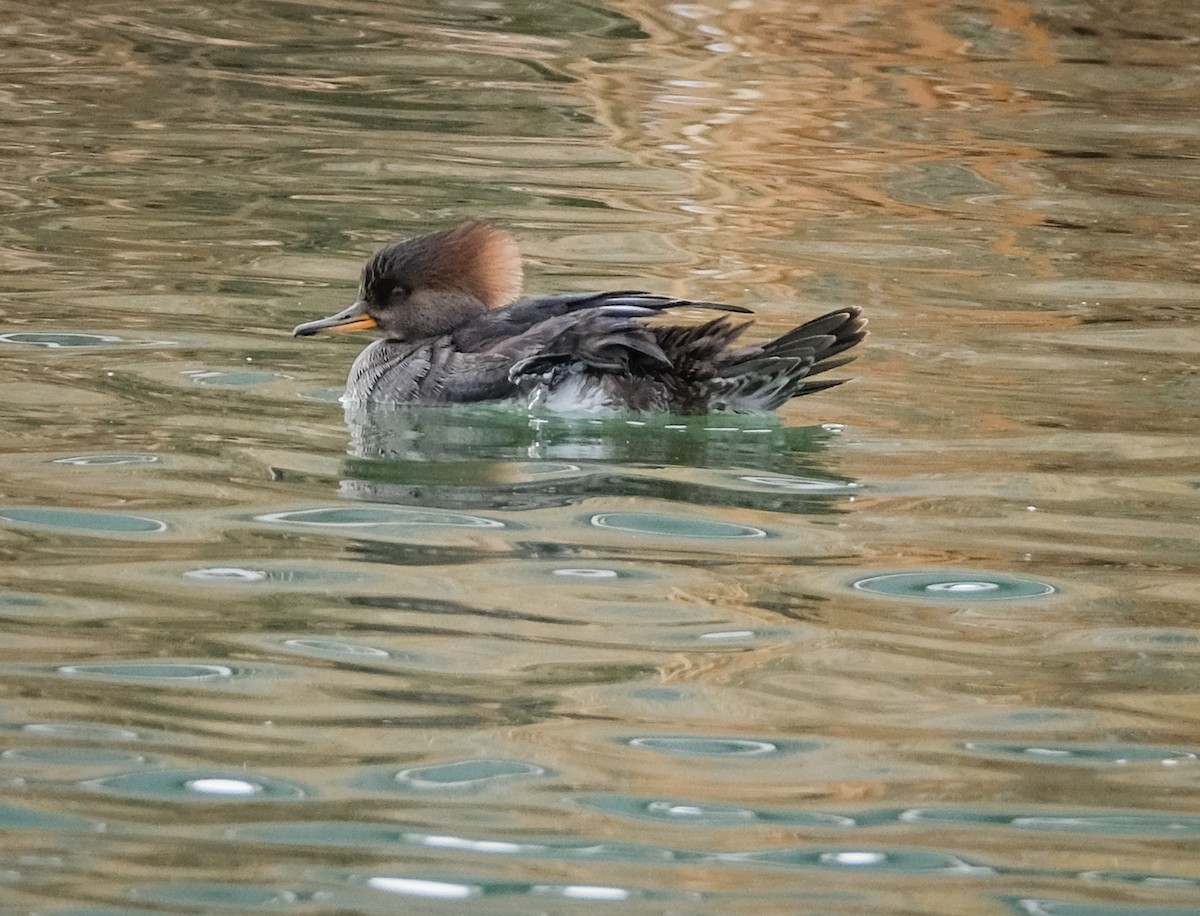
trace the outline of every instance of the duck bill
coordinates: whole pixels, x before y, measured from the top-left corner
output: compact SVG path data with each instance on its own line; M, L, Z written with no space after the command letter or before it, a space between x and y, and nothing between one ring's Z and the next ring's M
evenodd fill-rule
M336 333L372 329L378 326L374 318L366 313L366 304L361 300L357 300L349 307L334 315L298 325L293 332L294 336L311 336L323 333Z

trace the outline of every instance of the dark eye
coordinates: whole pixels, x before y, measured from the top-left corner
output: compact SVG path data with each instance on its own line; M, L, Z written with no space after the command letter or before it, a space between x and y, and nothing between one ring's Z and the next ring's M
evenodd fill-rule
M393 279L386 277L379 277L367 283L364 288L366 300L384 307L398 294L406 298L409 291L401 284L397 284Z

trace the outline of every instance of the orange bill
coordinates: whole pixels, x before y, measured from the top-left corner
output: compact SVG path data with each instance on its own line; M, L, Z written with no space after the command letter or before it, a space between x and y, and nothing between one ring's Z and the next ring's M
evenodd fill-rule
M366 312L366 304L361 300L357 300L350 306L337 314L298 325L293 332L294 336L312 336L323 332L336 333L377 328L377 321Z

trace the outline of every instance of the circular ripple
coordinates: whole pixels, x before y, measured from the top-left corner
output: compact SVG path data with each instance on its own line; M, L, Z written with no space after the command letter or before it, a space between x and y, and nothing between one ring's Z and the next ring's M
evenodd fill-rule
M1092 766L1123 766L1149 763L1169 767L1196 762L1200 757L1197 753L1175 749L1135 745L1095 745L1046 743L1030 744L992 742L968 742L964 746L968 751L985 756L1038 763Z
M581 805L601 812L640 819L707 827L738 826L757 821L760 814L752 809L729 805L705 804L691 804L672 800L634 798L619 796L599 796L578 799Z
M989 573L948 573L944 571L887 574L860 579L852 583L853 588L871 593L895 597L942 601L965 602L1019 599L1043 597L1055 593L1056 589L1050 585L1036 580L1001 576Z
M843 871L859 871L913 873L930 873L988 875L995 873L992 868L970 862L952 854L929 851L851 849L820 851L803 848L746 853L719 854L719 858L784 866L792 866Z
M34 507L0 507L0 521L7 521L40 528L66 530L88 534L134 534L159 533L167 529L167 524L156 519L120 514Z
M567 899L579 900L623 901L632 898L633 894L629 889L612 886L579 885L531 885L530 894L549 896L561 896Z
M0 343L4 343L55 349L64 348L82 348L111 346L116 344L147 343L143 341L128 341L118 336L75 333L38 332L12 332L0 334Z
M620 575L616 570L601 568L560 568L551 570L552 576L593 579L618 579Z
M393 774L395 783L413 788L426 789L448 789L457 790L469 787L473 788L503 780L547 775L548 771L542 767L521 761L498 759L481 759L405 769Z
M725 631L713 631L702 633L697 637L698 639L713 642L742 642L753 640L757 634L755 630L729 630Z
M213 777L209 776L188 780L183 784L191 791L201 795L210 796L237 797L251 797L261 792L261 786L257 783L241 779L235 779L227 777Z
M152 464L160 461L157 456L145 454L113 454L80 455L54 459L52 463L79 466L108 466Z
M405 877L371 876L364 882L373 889L389 893L432 899L463 899L482 895L484 890L481 886Z
M132 662L128 663L104 663L62 666L57 669L60 674L114 681L175 683L184 682L207 682L230 679L236 675L234 669L223 665L211 664L182 663Z
M318 389L312 389L298 394L298 397L307 400L323 403L340 403L344 393L344 389L338 388L322 388Z
M190 377L195 384L216 387L245 387L259 385L291 377L281 374L252 371L240 371L234 372L198 370L184 372L183 375Z
M255 775L248 775L240 770L235 774L199 771L164 771L127 773L84 782L82 786L93 790L128 796L184 801L285 801L312 797L314 793L302 785L285 780Z
M392 653L372 646L322 638L294 638L284 640L283 645L303 652L327 657L354 658L383 658L388 659L397 657Z
M221 582L248 583L264 581L268 578L268 573L264 570L254 570L237 567L212 567L192 570L182 573L185 577L202 581Z
M741 539L767 537L766 531L753 527L730 523L671 516L662 516L644 513L605 513L592 516L589 523L595 527L634 533L698 539Z
M256 564L251 566L222 566L198 568L175 573L195 583L210 586L256 586L263 582L274 586L294 586L307 587L313 584L331 584L351 581L362 578L361 574L314 568L296 568L261 566Z
M505 527L504 523L496 520L449 511L430 509L420 509L397 506L368 506L319 508L287 511L256 516L255 520L265 522L336 528L358 528L388 526L407 526L478 528L497 529Z
M683 736L649 736L624 739L624 743L631 747L676 755L712 757L760 757L784 753L814 750L820 746L814 742L781 742L749 739Z
M696 805L664 800L647 801L642 809L645 816L654 819L679 823L703 824L707 826L748 822L757 819L757 814L753 810L733 806L719 805Z

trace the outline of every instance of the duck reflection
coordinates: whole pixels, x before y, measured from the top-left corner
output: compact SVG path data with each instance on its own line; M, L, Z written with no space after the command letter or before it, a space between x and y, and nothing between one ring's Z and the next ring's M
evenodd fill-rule
M831 512L856 484L828 473L821 453L837 430L819 426L787 427L775 416L683 417L641 414L590 419L535 415L517 406L397 407L361 405L346 408L351 443L341 493L353 500L456 509L518 510L570 506L599 495L807 513Z

